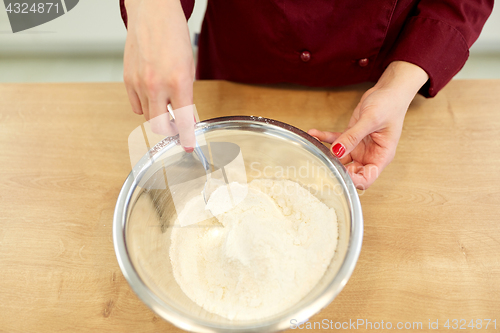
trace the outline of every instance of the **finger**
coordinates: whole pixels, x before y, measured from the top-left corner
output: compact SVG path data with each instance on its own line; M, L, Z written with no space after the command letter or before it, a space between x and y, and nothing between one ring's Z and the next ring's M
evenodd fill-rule
M361 103L358 103L353 112L349 120L346 130L354 126L359 119L359 115L361 106Z
M344 155L340 160L340 161L344 166L352 162L353 160L352 155L350 154L346 154L348 155Z
M150 122L151 129L154 133L159 134L166 136L173 136L177 134L177 131L170 118L167 108L167 102L166 98L159 98L161 99L154 100L150 99L149 102L150 118L149 122Z
M336 157L341 158L351 153L354 149L367 135L371 134L374 130L374 124L366 118L361 117L356 123L341 134L332 144L331 151Z
M308 134L318 139L319 141L329 143L331 144L333 142L339 137L341 133L335 132L322 131L315 129L309 129Z
M143 112L140 100L137 94L133 88L131 88L127 87L127 92L132 108L133 112L139 115L141 115L144 113Z
M169 109L168 106L170 105L170 101L168 99L167 102L167 112L165 116L167 119L167 127L166 134L164 135L171 136L175 136L179 134L179 132L177 128L175 123L175 119L173 114L173 110Z
M383 168L374 164L370 164L364 165L358 162L353 162L346 167L356 188L362 190L364 190L370 187L378 177L382 171Z
M139 98L143 114L146 120L148 121L150 120L149 109L149 100L146 94L141 91L137 91L137 94Z
M182 146L188 152L192 152L196 144L196 141L194 131L195 120L193 116L193 105L189 105L182 108L176 109L173 111L175 116L175 124L179 132L179 136L180 142Z
M194 131L195 120L194 113L192 82L189 82L183 86L183 88L177 90L170 98L175 118L175 125L179 133L180 143L186 152L193 152L196 142Z
M314 137L321 142L331 143L335 141L341 134L342 133L336 132L320 131L316 129L310 129L307 133ZM343 158L339 160L344 165L352 162L352 159L350 154L343 156Z

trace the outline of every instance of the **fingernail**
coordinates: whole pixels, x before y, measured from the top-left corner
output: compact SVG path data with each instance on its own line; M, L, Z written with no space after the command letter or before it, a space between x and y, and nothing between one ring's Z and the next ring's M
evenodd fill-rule
M186 152L189 153L193 152L194 150L194 148L192 147L183 147Z
M338 143L332 147L332 151L335 156L339 158L340 158L344 155L345 151L345 147L342 144Z

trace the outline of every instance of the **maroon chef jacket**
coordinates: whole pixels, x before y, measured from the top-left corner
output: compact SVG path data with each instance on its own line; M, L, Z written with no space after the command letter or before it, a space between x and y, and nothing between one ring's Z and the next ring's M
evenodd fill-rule
M444 87L463 66L469 55L469 48L478 37L483 26L493 7L493 0L285 0L209 0L199 39L197 79L220 79L250 83L278 83L285 82L311 86L338 86L377 80L390 62L400 60L416 64L429 74L430 79L419 92L430 98ZM191 15L195 0L181 0L186 19ZM127 17L124 0L120 0L122 16L126 25Z

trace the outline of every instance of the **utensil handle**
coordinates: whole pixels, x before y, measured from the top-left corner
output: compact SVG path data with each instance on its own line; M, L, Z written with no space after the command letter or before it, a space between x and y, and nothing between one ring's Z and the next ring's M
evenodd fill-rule
M205 170L207 174L211 172L209 163L202 151L197 141L194 150L195 154L197 155Z

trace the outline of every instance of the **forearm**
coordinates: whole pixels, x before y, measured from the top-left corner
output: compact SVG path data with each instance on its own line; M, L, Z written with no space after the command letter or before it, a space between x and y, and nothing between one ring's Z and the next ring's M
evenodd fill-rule
M423 69L416 65L403 61L395 61L390 63L380 78L375 86L376 89L381 88L394 90L397 95L405 98L411 101L420 89L427 81L429 77L427 73Z
M128 14L129 24L138 13L138 11L143 10L147 10L149 15L153 18L154 17L164 18L163 19L173 16L181 16L183 21L185 21L182 5L180 0L124 0L125 7ZM140 6L145 5L147 6Z

